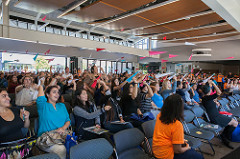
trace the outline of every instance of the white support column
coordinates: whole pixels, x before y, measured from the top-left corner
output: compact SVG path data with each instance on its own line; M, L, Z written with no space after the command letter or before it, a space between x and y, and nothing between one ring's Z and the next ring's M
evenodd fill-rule
M5 4L7 0L2 0L2 15L3 25L2 32L2 36L8 38L9 36L9 7L5 5L3 4Z

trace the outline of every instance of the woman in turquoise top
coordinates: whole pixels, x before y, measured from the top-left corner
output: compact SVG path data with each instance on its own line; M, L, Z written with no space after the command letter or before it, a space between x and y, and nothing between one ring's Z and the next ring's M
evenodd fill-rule
M60 96L59 91L59 87L57 86L51 86L47 87L45 93L46 93L44 96L43 87L39 85L38 92L39 90L37 101L36 100L39 117L39 123L38 136L40 136L44 133L48 131L55 130L59 133L62 133L69 127L70 123L69 115L65 106L63 103L57 103L58 100ZM45 151L55 153L61 158L64 159L66 156L66 150L64 145L57 145L57 144L43 150Z

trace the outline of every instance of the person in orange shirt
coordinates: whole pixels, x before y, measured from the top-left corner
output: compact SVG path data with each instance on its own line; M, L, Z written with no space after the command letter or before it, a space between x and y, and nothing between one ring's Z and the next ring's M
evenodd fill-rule
M180 120L183 120L183 110L184 108L182 99L180 95L176 94L175 94L168 97L167 97L161 110L161 113L159 113L156 119L155 129L154 130L152 148L154 156L159 159L192 159L203 159L203 156L199 153L192 149L186 141L184 141L184 133L183 126Z

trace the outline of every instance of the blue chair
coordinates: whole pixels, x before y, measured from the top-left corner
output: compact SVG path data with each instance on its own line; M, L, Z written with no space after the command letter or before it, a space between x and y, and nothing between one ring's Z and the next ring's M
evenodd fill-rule
M113 135L114 140L115 144L116 151L117 153L118 159L150 159L150 157L139 147L144 140L144 135L139 129L135 128L130 128L132 129L126 129L119 132Z
M220 134L219 132L223 129L218 125L218 128L217 129L211 128L201 127L201 125L207 125L214 126L216 125L209 123L211 122L207 122L200 117L203 117L204 114L207 115L201 107L197 106L193 107L191 111L195 114L195 119L193 121L194 125L198 127L198 128L202 128L215 133L219 138Z
M152 146L153 136L155 126L156 120L149 120L151 121L144 122L142 125L143 130L145 135L145 142L143 146L145 151L151 156L153 156L152 150Z
M60 157L56 154L52 153L48 153L46 154L40 155L28 158L29 159L60 159Z
M70 159L80 159L78 158L85 159L108 159L113 153L113 149L112 145L105 139L103 138L99 138L97 139L89 140L81 143L72 147L71 146L70 153Z
M201 128L196 127L196 126L191 123L195 118L195 117L194 113L190 110L184 110L184 121L182 121L184 130L184 132L188 135L192 137L202 139L200 140L204 141L209 144L213 152L214 155L215 153L215 151L213 147L211 142L210 142L214 137L214 133L210 131L205 130Z

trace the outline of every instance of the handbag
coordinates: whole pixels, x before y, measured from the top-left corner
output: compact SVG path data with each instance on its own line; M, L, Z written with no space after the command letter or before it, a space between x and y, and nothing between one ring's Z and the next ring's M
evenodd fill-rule
M59 145L63 145L65 141L67 135L72 135L72 130L65 130L65 132L60 134L55 130L54 130L47 132L43 133L40 137L38 137L37 141L37 145L40 149L44 151L45 150L52 146L57 144Z

